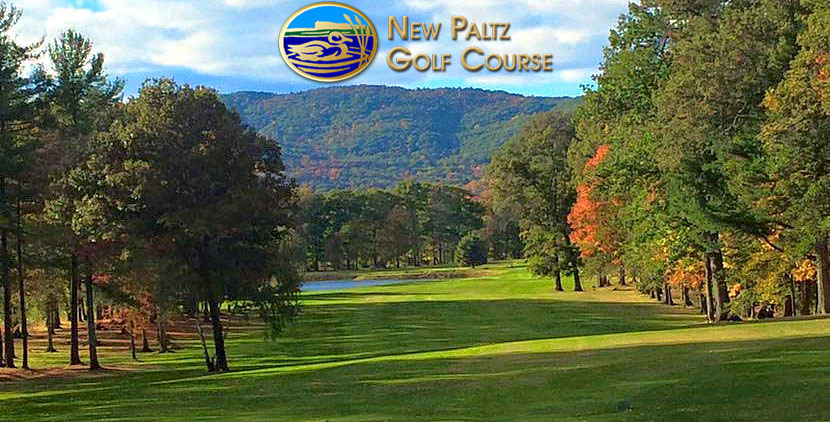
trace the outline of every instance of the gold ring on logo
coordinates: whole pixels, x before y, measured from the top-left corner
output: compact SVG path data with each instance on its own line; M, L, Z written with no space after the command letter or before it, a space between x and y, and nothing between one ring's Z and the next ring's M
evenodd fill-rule
M294 12L283 25L279 37L279 47L282 57L290 68L303 77L320 82L333 82L345 80L359 74L369 66L378 51L378 33L370 19L358 9L342 3L326 1L310 4ZM313 27L309 24L313 21Z

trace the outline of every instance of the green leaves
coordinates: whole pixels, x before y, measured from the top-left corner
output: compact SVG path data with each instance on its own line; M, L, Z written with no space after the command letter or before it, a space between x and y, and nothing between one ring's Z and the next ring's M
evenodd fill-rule
M529 246L525 252L530 256L544 256L546 260L555 260L556 254L563 253L568 261L568 266L575 267L578 260L578 252L573 249L567 239L571 229L567 223L567 216L575 200L576 192L571 181L571 170L567 161L567 151L574 137L574 130L569 116L556 112L538 114L523 132L506 143L494 156L487 170L488 183L493 192L494 206L499 208L506 204L518 204L522 229ZM546 233L545 248L531 247L539 244L541 240L532 238ZM543 267L558 271L558 266L548 265Z
M487 263L488 247L487 243L475 232L471 232L460 239L455 252L455 261L465 266L471 266L473 267Z

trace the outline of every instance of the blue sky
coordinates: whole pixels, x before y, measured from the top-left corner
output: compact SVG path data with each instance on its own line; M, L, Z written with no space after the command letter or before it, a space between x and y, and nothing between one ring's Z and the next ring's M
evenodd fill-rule
M335 6L322 6L313 9L307 13L301 14L295 17L293 21L289 24L289 28L314 28L317 21L339 22L346 23L343 14L348 13L351 17L352 13L347 9Z
M581 85L591 83L590 76L596 72L609 31L626 8L628 0L349 0L349 4L361 10L370 18L381 35L381 47L370 69L342 84L385 84L411 88L436 87L475 87L544 96L580 95ZM108 73L127 79L127 93L133 95L144 79L170 75L182 83L210 85L222 92L242 90L290 92L323 86L293 73L283 61L277 48L277 39L283 23L295 10L314 1L276 0L23 0L14 2L25 13L16 29L21 40L28 41L46 37L48 41L69 27L79 30L93 40L96 50L105 53ZM471 74L461 68L460 53L473 44L490 53L549 53L554 55L555 72L534 74L480 72ZM445 72L393 72L386 64L388 49L401 44L416 54L453 54L453 65ZM473 41L451 41L450 20L451 15L462 15L472 22L511 22L511 42ZM389 15L399 18L407 14L412 21L443 23L439 41L389 41L386 36Z

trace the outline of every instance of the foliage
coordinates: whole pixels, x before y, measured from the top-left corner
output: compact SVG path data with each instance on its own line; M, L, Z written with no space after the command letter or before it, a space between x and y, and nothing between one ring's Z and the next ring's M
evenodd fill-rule
M579 103L578 99L529 97L474 89L422 89L416 90L379 86L355 86L326 88L291 94L273 94L240 92L223 96L223 100L240 114L245 122L282 146L289 175L319 191L336 189L389 188L407 177L426 182L463 185L475 178L480 166L488 162L491 154L526 125L534 114L554 109L571 109Z
M567 161L567 151L574 136L574 129L570 121L570 116L555 112L537 115L523 132L509 141L495 154L487 172L488 184L493 193L493 199L496 207L505 207L499 204L513 203L520 207L522 233L528 246L525 251L528 258L544 257L545 265L533 265L534 269L551 269L551 273L542 274L558 276L560 271L574 275L577 289L581 289L579 282L579 252L570 241L571 229L567 222L567 216L575 200L576 193L571 183L570 172ZM529 236L545 236L534 239Z
M341 190L318 194L306 190L300 203L300 213L308 250L307 268L318 271L326 263L335 268L384 267L390 263L400 266L401 260L414 266L430 261L435 265L452 261L456 246L461 238L471 232L482 228L482 219L485 209L470 192L460 188L438 184L419 183L409 180L401 183L393 190L372 189L364 191Z
M476 232L472 232L461 238L455 251L455 261L463 265L474 267L485 264L487 263L488 247L487 243Z

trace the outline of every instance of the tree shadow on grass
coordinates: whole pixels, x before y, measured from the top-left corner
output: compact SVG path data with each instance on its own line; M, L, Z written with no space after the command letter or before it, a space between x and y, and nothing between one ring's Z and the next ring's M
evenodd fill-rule
M300 319L278 341L246 343L243 347L235 347L232 341L229 346L231 358L239 363L235 367L241 370L362 358L392 354L414 353L461 348L504 342L690 327L704 325L702 318L687 311L650 304L599 302L572 302L557 300L475 300L471 301L413 301L386 303L356 303L308 306Z
M275 373L265 376L203 377L181 383L159 384L155 381L183 376L175 371L143 374L137 372L105 380L107 389L66 391L59 397L36 396L4 401L4 415L12 420L78 420L93 417L97 420L217 420L251 421L268 420L305 421L554 421L558 420L609 421L717 420L734 421L821 420L827 412L825 396L830 365L830 337L807 338L623 347L552 353L519 353L504 355L372 362L312 371Z

